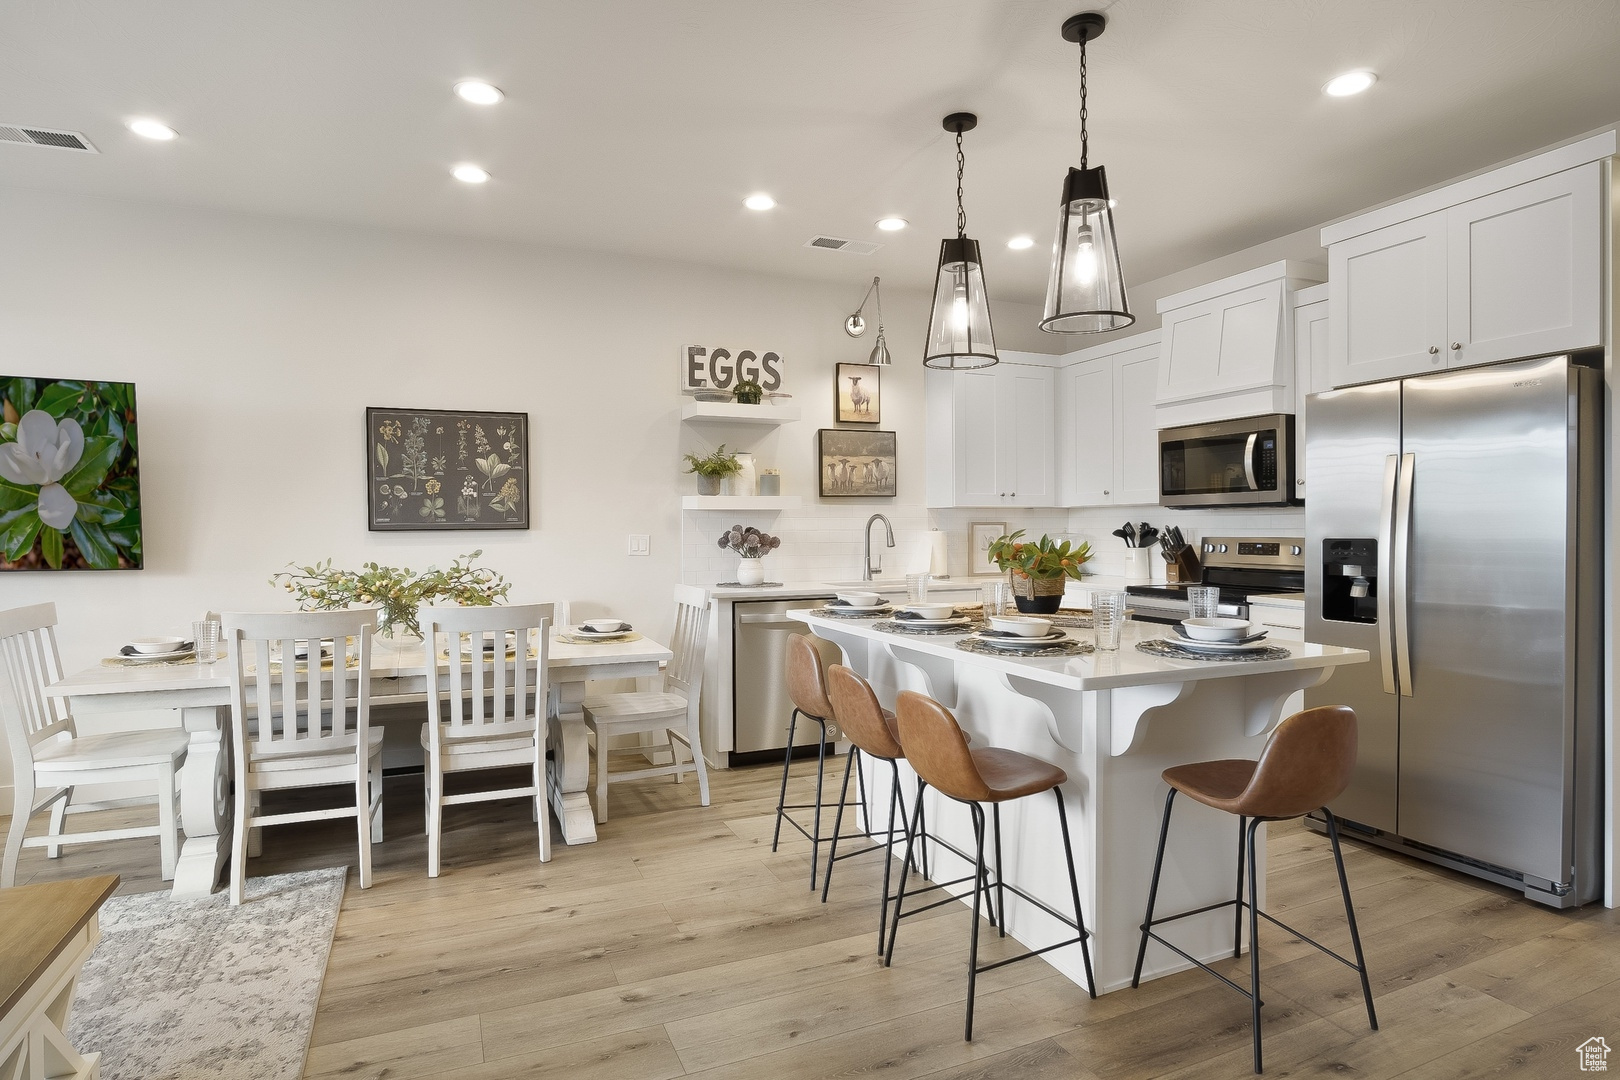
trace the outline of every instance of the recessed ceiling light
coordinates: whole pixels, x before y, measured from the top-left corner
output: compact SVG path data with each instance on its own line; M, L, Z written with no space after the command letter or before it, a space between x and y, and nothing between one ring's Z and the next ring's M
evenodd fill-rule
M770 210L777 205L773 197L764 193L756 193L745 198L744 205L747 209L758 211Z
M471 184L480 184L486 182L490 179L490 174L484 169L474 164L461 164L454 167L451 171L452 176L459 181Z
M1023 250L1031 248L1034 243L1033 239L1026 235L1021 235L1010 239L1007 243L1008 248L1014 250Z
M1377 80L1376 74L1367 70L1357 70L1338 75L1323 86L1323 91L1327 96L1341 97L1350 96L1361 93L1371 87Z
M908 223L906 219L899 217L892 216L879 219L876 223L877 227L881 230L890 232L902 230L907 227Z
M478 80L465 80L455 84L454 92L464 100L474 104L487 105L496 104L503 100L504 94L500 89L488 83Z
M130 131L144 138L159 141L169 141L177 138L177 132L172 128L156 120L145 118L138 118L128 121L127 126Z

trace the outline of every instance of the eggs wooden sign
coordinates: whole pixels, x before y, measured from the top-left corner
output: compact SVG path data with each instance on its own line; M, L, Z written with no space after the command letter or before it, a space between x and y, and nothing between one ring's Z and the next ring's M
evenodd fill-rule
M705 390L732 391L740 381L756 381L766 392L782 391L785 363L778 352L693 345L682 346L682 389L686 392Z

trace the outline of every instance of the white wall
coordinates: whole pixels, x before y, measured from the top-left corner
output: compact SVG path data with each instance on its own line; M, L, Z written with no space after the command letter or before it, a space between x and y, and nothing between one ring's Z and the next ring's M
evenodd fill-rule
M58 606L67 667L89 666L131 635L182 631L205 610L274 610L290 603L266 581L290 560L376 561L419 568L476 549L513 583L512 600L569 599L580 616L614 611L658 632L669 623L670 589L680 575L681 493L695 490L678 453L700 447L704 432L681 429L678 346L695 342L777 349L791 362L788 382L807 418L773 436L787 492L808 493L815 434L831 412L833 362L864 361L873 334L852 342L840 325L864 293L870 269L851 257L848 284L840 286L609 256L14 190L0 190L0 374L134 381L138 389L146 568L139 572L13 573L0 577L0 608L53 600ZM526 411L530 414L533 524L528 532L370 533L366 528L364 409L368 405ZM884 297L894 365L884 378L884 426L900 432L900 499L874 501L888 513L920 515L923 489L920 353L927 299L897 291ZM997 333L1008 348L1046 348L1033 308L997 307ZM652 534L651 557L626 556L626 535Z

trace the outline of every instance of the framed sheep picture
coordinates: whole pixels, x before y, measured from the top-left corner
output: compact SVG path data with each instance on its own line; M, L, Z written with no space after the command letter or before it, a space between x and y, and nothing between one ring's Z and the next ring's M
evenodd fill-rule
M847 363L837 363L835 379L836 401L836 418L838 423L855 423L878 425L881 421L881 366Z
M818 434L819 491L822 497L895 497L897 493L897 445L895 432L851 429L820 429Z

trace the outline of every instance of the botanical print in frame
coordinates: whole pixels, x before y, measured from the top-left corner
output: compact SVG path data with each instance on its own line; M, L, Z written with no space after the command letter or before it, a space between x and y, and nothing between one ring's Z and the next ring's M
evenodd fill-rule
M895 431L820 429L818 433L818 454L820 495L824 497L895 497L897 493L897 445Z
M527 529L530 522L527 413L372 408L366 410L369 527L373 531L434 531L488 529Z
M135 389L132 383L45 379L0 374L0 570L140 569L143 564L142 527Z
M837 363L836 367L835 386L836 422L841 423L858 423L878 425L881 421L881 366L847 363Z
M998 575L1003 573L988 556L988 549L995 541L1008 532L1006 522L974 522L969 525L969 545L971 573L975 575Z

